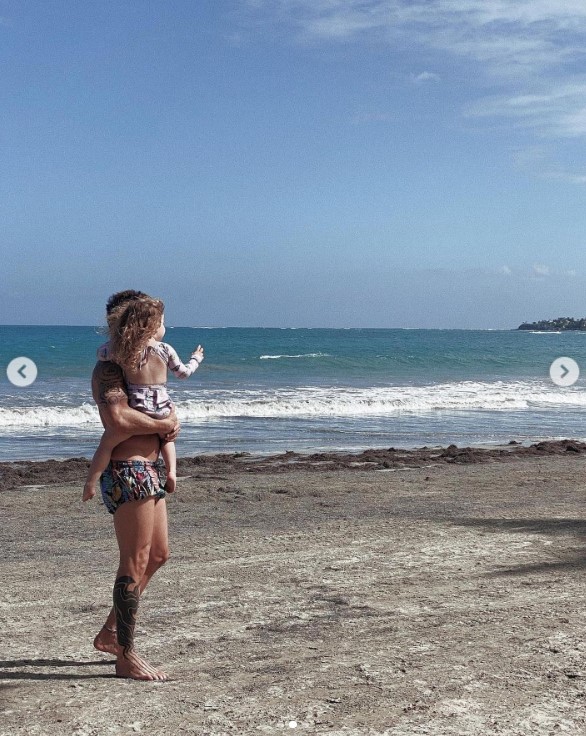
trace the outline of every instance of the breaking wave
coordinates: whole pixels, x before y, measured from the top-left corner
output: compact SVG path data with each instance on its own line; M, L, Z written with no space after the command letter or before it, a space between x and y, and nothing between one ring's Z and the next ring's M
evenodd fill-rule
M465 381L424 386L406 386L359 388L343 387L298 387L277 389L194 391L195 398L186 397L177 401L177 412L181 421L187 423L222 417L245 418L347 417L392 416L403 414L421 415L432 412L492 411L497 412L532 410L578 409L586 408L586 392L573 388L559 388L543 381L509 382L479 382ZM0 412L0 428L29 427L69 427L99 424L99 415L94 405L85 402L78 406L53 405L47 406L6 406Z
M317 352L319 353L315 353L292 355L285 354L281 355L261 355L259 359L261 360L274 359L290 359L307 358L328 357L332 357L326 353L321 353Z

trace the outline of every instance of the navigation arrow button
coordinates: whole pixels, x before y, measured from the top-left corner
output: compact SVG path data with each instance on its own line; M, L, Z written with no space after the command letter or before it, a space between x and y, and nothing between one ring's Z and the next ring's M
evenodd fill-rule
M14 359L7 365L6 373L9 380L13 385L20 387L25 387L30 385L36 380L37 374L37 366L31 359L22 356Z
M580 374L580 370L576 361L566 356L555 359L552 363L549 370L551 380L557 385L565 387L573 385L578 379Z

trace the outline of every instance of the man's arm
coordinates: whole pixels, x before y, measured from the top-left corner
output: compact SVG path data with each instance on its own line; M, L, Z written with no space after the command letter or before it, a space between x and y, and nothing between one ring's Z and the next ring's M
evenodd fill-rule
M128 397L121 368L117 364L106 361L98 361L92 375L92 392L100 413L100 417L105 428L115 434L128 437L139 435L158 434L166 439L171 440L175 439L179 431L179 425L174 412L167 419L155 419L132 408L128 404Z

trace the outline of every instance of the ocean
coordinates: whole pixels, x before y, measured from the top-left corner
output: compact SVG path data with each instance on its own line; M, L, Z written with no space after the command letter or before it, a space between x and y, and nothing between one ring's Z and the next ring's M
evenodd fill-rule
M455 444L486 445L565 438L586 439L584 376L571 387L557 387L549 378L549 366L557 356L573 357L586 370L586 333L567 332L377 329L286 329L170 327L165 337L186 361L199 342L204 346L206 358L197 372L185 381L169 378L169 388L183 427L177 446L178 455L225 452L275 453L287 451L359 450L372 447L401 448ZM78 326L0 326L0 460L91 457L102 431L90 391L90 379L97 347L107 339L98 328ZM29 387L17 388L8 381L5 368L14 357L32 358L38 369L38 379Z

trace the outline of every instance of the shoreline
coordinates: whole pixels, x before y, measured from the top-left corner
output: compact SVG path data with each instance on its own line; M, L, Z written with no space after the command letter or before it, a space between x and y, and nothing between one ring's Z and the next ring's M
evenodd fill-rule
M387 471L447 464L472 464L494 462L510 462L515 460L565 455L586 455L586 443L575 439L537 441L529 445L513 440L506 445L488 446L427 446L412 449L390 448L371 448L356 452L303 452L291 451L270 455L263 455L244 452L209 454L177 458L178 476L185 478L195 477L204 478L217 473L242 472L261 474L272 474L302 471L318 472L338 470ZM5 491L30 486L44 486L79 481L83 479L91 462L85 456L61 460L17 460L0 462L0 490Z

